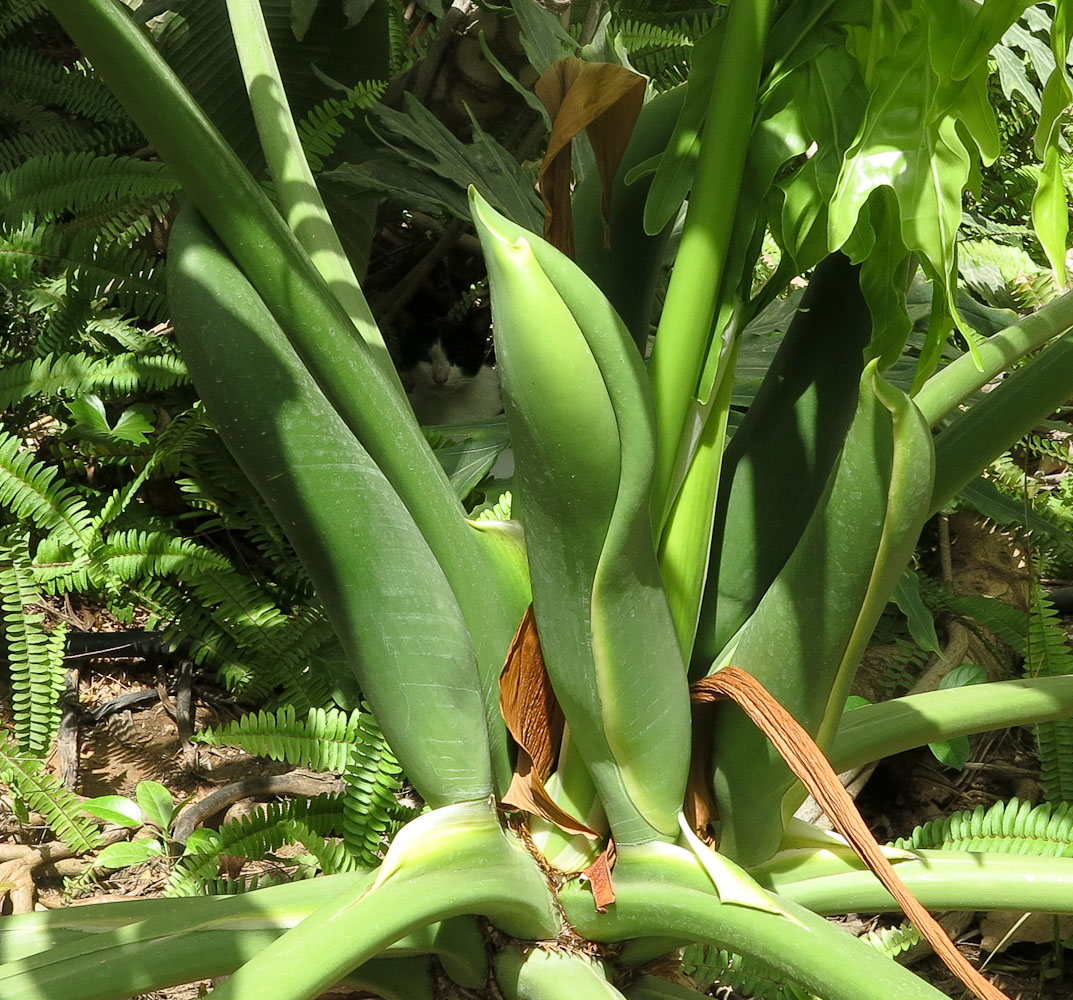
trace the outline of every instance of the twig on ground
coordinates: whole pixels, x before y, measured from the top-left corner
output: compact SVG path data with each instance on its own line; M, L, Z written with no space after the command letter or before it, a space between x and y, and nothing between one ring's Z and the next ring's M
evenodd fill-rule
M258 775L244 778L224 786L198 801L187 805L179 813L172 827L171 838L176 844L184 844L194 830L211 818L241 799L264 795L314 796L321 794L343 792L345 785L341 779L331 779L305 772L293 771L285 774L268 776Z

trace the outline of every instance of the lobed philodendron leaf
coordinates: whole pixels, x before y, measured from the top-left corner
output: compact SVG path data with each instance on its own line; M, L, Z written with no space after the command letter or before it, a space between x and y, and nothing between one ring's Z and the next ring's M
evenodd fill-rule
M783 249L791 255L800 273L827 252L827 211L841 168L843 156L853 141L865 111L865 91L856 60L842 46L828 45L781 84L791 89L809 140L816 142L816 150L799 169L777 184L783 202L773 226Z
M949 69L932 64L936 52L948 51L952 58L968 26L956 17L942 17L935 5L916 4L903 20L909 27L896 39L891 32L876 63L866 67L865 81L869 91L868 108L854 144L848 149L830 208L829 243L840 248L852 234L865 203L876 188L887 186L894 190L900 207L902 241L909 250L919 253L931 273L945 285L952 313L955 317L955 237L961 218L961 195L969 179L971 155L964 137L970 137L980 157L989 163L997 153L997 136L994 118L986 99L987 66L985 62L963 81L952 81Z
M929 429L911 400L880 377L874 360L862 374L857 412L829 484L792 555L764 595L753 614L721 654L716 667L733 664L754 675L824 748L837 726L859 658L912 553L930 506L933 472L933 451ZM793 780L769 746L738 710L721 705L715 740L715 791L723 812L720 847L746 865L762 861L776 849L781 832L780 801Z
M688 762L689 703L682 658L656 558L649 502L655 451L652 402L644 369L627 330L592 281L552 246L498 214L474 192L471 196L475 221L487 259L507 415L517 464L515 500L525 529L536 619L548 672L575 742L603 800L617 844L676 838Z

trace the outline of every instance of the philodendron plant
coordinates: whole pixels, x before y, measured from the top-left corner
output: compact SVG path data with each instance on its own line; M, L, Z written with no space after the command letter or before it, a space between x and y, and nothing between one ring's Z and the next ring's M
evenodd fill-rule
M764 963L769 975L829 1000L942 997L936 989L822 917L847 909L894 909L893 892L923 925L929 909L1017 908L1073 912L1073 860L1002 854L884 850L865 844L816 744L837 771L938 739L1073 714L1073 677L1010 681L935 692L842 713L861 651L906 567L924 521L1006 447L1073 394L1073 295L985 339L959 318L954 244L965 186L999 148L988 96L988 55L1026 3L735 0L695 49L689 84L642 107L603 218L600 183L583 177L574 190L575 261L471 192L473 219L485 253L515 471L511 519L470 521L416 423L302 154L256 0L228 0L234 36L279 206L273 205L118 0L46 0L183 185L186 202L173 228L168 264L173 319L186 362L222 436L287 530L331 616L364 695L428 811L400 831L379 868L232 896L110 904L5 919L0 926L0 994L6 999L119 998L185 981L226 975L214 997L300 1000L344 980L389 998L431 997L436 976L512 998L696 997L696 991L645 972L690 942L705 942ZM1034 225L1062 281L1066 237L1057 124L1070 97L1068 4L1056 3L1050 35L1057 65L1044 91ZM809 290L741 425L726 441L741 331L795 276L814 270ZM919 265L935 288L929 331L905 391L887 378L906 348L906 283ZM650 362L642 361L657 274L680 207L687 206ZM841 819L849 844L791 818L804 794L801 778ZM780 265L758 291L751 280L765 231L780 244ZM972 350L940 369L943 344L956 325ZM960 960L959 972L979 997L1002 997ZM693 714L697 697L733 697ZM987 395L976 391L1027 358Z

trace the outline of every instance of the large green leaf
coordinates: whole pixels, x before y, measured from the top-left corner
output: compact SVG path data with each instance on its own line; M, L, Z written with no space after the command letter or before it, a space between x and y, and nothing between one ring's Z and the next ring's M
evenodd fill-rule
M910 399L879 377L873 360L862 375L857 412L826 491L792 554L748 620L722 653L715 667L731 663L751 672L823 747L835 732L858 660L912 553L929 507L933 470L931 433ZM774 852L781 834L780 799L794 781L782 761L740 709L721 705L715 732L715 789L722 816L720 846L743 864L757 863Z
M869 338L870 318L859 291L857 271L841 253L831 256L816 271L745 420L727 446L713 533L712 556L697 638L696 661L705 670L751 614L793 550L823 491L856 406L864 348ZM794 483L794 502L787 505L785 486Z
M248 478L257 486L298 551L331 616L364 693L408 776L427 801L438 804L488 797L492 790L487 723L498 720L497 705L485 712L472 642L451 589L416 525L390 484L324 397L256 293L192 211L185 212L173 228L170 288L174 318L183 353L218 429Z

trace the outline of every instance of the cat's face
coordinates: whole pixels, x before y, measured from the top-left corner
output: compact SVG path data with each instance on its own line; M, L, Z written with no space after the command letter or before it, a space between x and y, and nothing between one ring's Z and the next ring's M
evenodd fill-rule
M434 395L447 395L458 390L464 384L476 376L481 366L480 362L473 364L471 359L459 356L458 350L452 350L452 345L439 336L426 346L422 356L416 360L409 372L413 382L412 388L420 388Z
M419 335L412 335L401 344L400 371L407 390L420 389L433 395L446 395L456 391L478 375L488 361L487 333L482 334L466 326L437 321Z
M403 385L416 415L423 425L463 423L486 419L502 412L498 372L493 365L489 331L491 317L486 309L475 313L462 322L433 319L420 326L413 323L398 340L397 365Z

